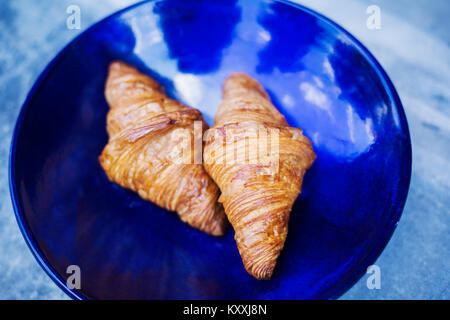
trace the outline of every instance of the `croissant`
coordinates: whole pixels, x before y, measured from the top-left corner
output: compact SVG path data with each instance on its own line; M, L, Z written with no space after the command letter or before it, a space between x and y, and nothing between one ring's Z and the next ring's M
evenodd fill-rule
M284 245L288 230L289 215L294 202L301 191L303 176L313 163L316 157L310 141L302 133L301 129L290 127L283 116L273 105L268 95L261 85L246 74L234 73L227 78L223 86L223 99L216 114L214 127L207 131L204 155L204 166L219 187L222 193L219 200L223 205L227 216L235 231L235 239L245 268L249 274L258 279L270 279L276 264L277 259Z
M135 191L144 199L149 200L168 210L177 212L181 220L196 228L213 235L223 235L227 224L222 205L217 203L219 191L217 186L205 171L201 163L202 135L207 128L200 112L168 97L161 86L153 79L141 73L137 69L121 62L112 62L110 66L105 88L105 95L110 108L107 117L107 131L110 139L99 157L100 163L109 179L123 187ZM200 145L195 148L194 129L199 131Z

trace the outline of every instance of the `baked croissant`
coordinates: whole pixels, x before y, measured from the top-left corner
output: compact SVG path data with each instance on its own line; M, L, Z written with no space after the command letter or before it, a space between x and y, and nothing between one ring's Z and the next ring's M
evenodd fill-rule
M283 116L273 105L268 95L261 85L246 74L234 73L227 78L223 87L223 99L216 114L214 127L208 130L204 153L204 166L222 191L219 202L223 203L225 212L235 231L235 239L245 268L249 274L258 279L269 279L272 275L278 257L284 245L288 230L289 215L294 202L301 191L303 176L313 163L316 157L310 141L302 133L301 129L290 127Z
M100 163L109 179L123 187L135 191L144 199L149 200L168 210L177 212L181 220L194 227L213 235L223 235L227 224L223 208L217 201L219 193L218 187L208 175L201 164L202 141L201 137L207 126L198 110L188 107L166 96L163 88L153 79L139 72L133 67L121 62L113 62L110 66L105 88L105 95L110 108L107 117L107 129L109 140L99 158ZM200 125L200 147L193 148L195 122ZM201 156L198 164L193 160Z

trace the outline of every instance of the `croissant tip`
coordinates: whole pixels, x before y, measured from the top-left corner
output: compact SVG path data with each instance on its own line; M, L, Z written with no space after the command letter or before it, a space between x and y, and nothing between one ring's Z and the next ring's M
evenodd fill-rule
M137 69L130 65L122 61L118 60L114 60L109 64L109 68L108 69L109 75L119 73L135 72L138 70Z
M249 274L258 280L267 280L271 279L273 273L277 263L278 258L283 247L287 233L286 231L283 236L275 241L263 241L255 246L249 247L242 246L241 241L237 240L238 244L238 248L243 260L244 267Z
M221 236L225 235L228 225L228 221L223 210L223 207L215 202L215 198L211 198L210 206L206 210L193 210L191 209L189 215L184 212L178 213L182 221L186 223L192 227L213 236Z
M211 224L201 230L211 235L220 237L225 235L227 230L228 224L228 220L223 215L223 219L216 220Z
M114 71L116 69L120 69L120 67L124 65L124 63L120 61L116 60L110 63L108 69L109 67L109 72Z
M250 79L254 81L255 81L251 76L246 73L242 72L233 72L226 77L225 82L230 81L234 79L245 78Z
M122 61L118 60L113 60L112 62L111 60L109 67L111 68L125 66L129 66L129 65Z
M216 237L224 236L226 232L227 228L227 224L226 222L222 222L216 223L213 225L201 226L191 222L187 222L190 226L201 231L213 236L218 236Z
M252 269L246 269L249 274L258 280L270 280L273 274L275 268L275 264L276 263L270 262L265 265L261 266L256 270Z
M224 236L226 232L226 225L225 227L221 228L223 227L210 231L212 232L206 232L209 233L211 235L219 237L222 236Z

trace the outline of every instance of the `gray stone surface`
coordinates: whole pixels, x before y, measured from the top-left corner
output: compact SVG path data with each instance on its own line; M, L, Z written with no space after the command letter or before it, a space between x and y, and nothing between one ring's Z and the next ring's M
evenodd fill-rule
M394 83L404 104L411 132L413 147L413 176L408 200L401 220L389 244L376 263L381 269L381 290L369 290L366 285L367 275L345 294L341 299L450 299L450 254L449 250L450 200L450 105L450 47L449 22L450 2L446 0L417 0L413 1L401 0L303 0L297 1L322 13L339 23L352 33L368 47L387 71ZM11 137L17 115L27 93L42 70L60 49L80 32L94 22L111 13L136 1L132 0L104 0L100 1L80 0L47 0L43 1L23 0L15 1L1 0L0 5L0 133L0 299L67 299L66 295L56 286L39 266L28 249L16 223L10 199L8 183L8 156ZM67 30L66 25L66 8L73 3L81 7L82 30ZM373 3L381 8L381 30L369 30L366 26L366 8Z

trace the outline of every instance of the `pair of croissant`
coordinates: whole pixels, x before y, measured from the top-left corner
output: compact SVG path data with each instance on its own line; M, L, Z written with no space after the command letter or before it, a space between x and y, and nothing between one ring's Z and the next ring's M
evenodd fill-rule
M275 108L265 90L254 80L246 74L236 73L229 76L223 85L223 100L217 112L214 127L208 130L203 148L203 165L193 160L199 156L192 143L196 138L194 134L194 122L200 121L202 137L207 127L200 112L168 97L161 86L153 79L141 73L137 69L121 62L114 62L110 65L104 93L110 108L107 117L108 142L99 158L101 164L109 179L125 188L135 191L142 197L168 210L177 212L181 220L196 228L213 235L224 235L228 219L234 228L237 245L247 272L258 279L270 279L287 235L290 210L300 191L304 174L314 161L316 156L310 142L302 133L300 129L289 127L285 119ZM270 151L266 152L264 161L252 161L256 154L255 149L262 139L264 143L274 137ZM248 161L227 161L227 150L233 150L234 159L244 159ZM257 130L264 135L254 135L249 139L247 133ZM186 156L188 161L176 161L181 156ZM183 151L183 145L189 147Z

